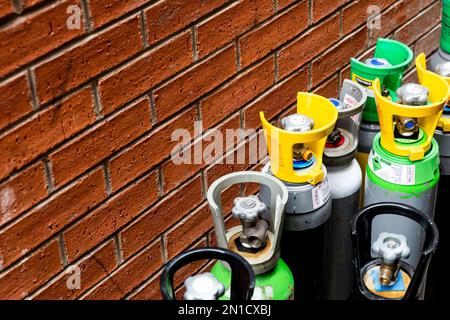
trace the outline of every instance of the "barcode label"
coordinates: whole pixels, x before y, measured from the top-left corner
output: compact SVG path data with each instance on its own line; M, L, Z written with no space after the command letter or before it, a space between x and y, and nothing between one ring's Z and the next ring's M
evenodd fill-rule
M328 180L329 179L325 179L323 182L313 189L312 194L313 208L316 209L323 206L328 200L330 197L330 190Z

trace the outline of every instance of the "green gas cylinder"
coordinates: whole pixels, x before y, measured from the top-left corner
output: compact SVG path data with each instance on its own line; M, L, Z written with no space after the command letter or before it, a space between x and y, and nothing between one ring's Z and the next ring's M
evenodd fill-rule
M294 281L292 273L286 263L281 259L279 259L274 269L269 272L256 275L256 282L252 300L293 300L294 296ZM230 300L230 294L231 272L228 268L226 268L222 262L217 262L210 272L225 286L225 293L219 300Z
M363 176L363 187L364 185L364 170L367 164L368 157L375 137L380 130L376 104L373 90L374 80L379 78L383 89L383 94L394 99L396 98L396 90L401 86L403 79L403 73L407 70L411 63L413 58L413 53L411 49L403 43L389 39L379 38L377 42L373 60L360 61L354 58L351 59L351 80L366 88L367 92L367 101L363 113L359 132L358 147L356 158L362 170ZM364 187L361 191L362 200L364 196Z
M280 250L281 234L284 221L284 208L288 199L288 190L279 180L268 174L250 171L232 173L218 179L209 187L207 195L208 203L212 214L218 246L232 251L242 256L251 266L255 274L256 283L252 299L257 300L284 300L293 299L294 291L294 278L288 266L280 257ZM270 190L270 196L266 206L256 195L234 198L232 211L233 217L240 220L240 225L225 230L224 216L221 197L223 191L232 185L242 183L259 183ZM221 299L230 299L231 269L226 263L219 261L212 268L211 273L225 288L225 292Z

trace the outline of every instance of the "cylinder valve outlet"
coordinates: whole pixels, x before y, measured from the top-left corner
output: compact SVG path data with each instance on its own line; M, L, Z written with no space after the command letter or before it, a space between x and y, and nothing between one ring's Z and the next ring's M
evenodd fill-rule
M232 210L233 217L240 219L242 226L242 232L238 240L236 238L236 245L240 251L254 253L265 247L268 234L268 222L263 217L268 207L262 202L261 202L257 196L252 195L248 197L239 197L234 199L234 206Z
M407 243L407 240L405 236L397 234L382 232L377 239L372 245L372 250L375 256L380 257L382 262L381 263L379 275L380 277L380 283L384 286L389 286L395 284L400 266L399 263L401 259L409 258L410 249Z
M307 132L312 130L314 126L314 120L304 115L300 114L294 114L281 119L281 125L284 130L292 132ZM313 154L305 144L294 144L293 149L294 169L301 169L307 167L312 164Z
M399 88L396 93L399 100L398 103L411 106L422 106L427 105L429 97L429 92L428 88L418 84L413 83L409 83ZM397 138L404 138L417 139L419 132L419 126L416 118L396 116L396 130L395 134Z

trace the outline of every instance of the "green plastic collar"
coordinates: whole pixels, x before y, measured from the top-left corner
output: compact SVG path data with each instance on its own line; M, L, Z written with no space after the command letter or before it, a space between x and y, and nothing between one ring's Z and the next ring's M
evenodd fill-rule
M429 189L431 184L437 183L439 176L439 166L440 162L439 153L439 146L435 139L432 140L432 146L425 156L422 160L413 162L407 157L398 156L391 153L382 148L380 141L380 133L374 139L372 155L368 160L373 162L368 165L366 170L370 179L376 183L386 188L400 191L403 189L407 192L411 192L412 188L416 191ZM410 172L412 177L414 178L412 185L405 185L399 182L398 183L382 178L380 173L383 167L394 167L396 172ZM400 170L400 168L404 169L405 171Z

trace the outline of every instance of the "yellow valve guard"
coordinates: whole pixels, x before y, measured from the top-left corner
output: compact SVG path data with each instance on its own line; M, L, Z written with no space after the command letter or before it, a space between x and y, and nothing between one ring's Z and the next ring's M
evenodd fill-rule
M450 87L448 83L436 74L419 67L419 56L416 62L419 81L422 85L428 88L430 93L429 98L431 104L424 106L409 106L396 103L382 96L381 93L380 80L377 78L374 83L374 90L381 130L381 143L384 148L390 152L396 155L408 157L411 161L415 161L423 159L426 152L430 149L432 138L438 122L442 114L444 106L450 96ZM399 144L395 142L394 133L394 115L406 117L418 118L418 124L424 131L426 135L426 141L421 145L408 146Z
M323 180L324 174L322 167L322 158L327 136L331 134L338 117L338 112L336 107L327 99L321 96L309 93L299 92L297 95L297 113L305 115L313 119L314 123L313 130L306 132L291 132L276 127L270 124L266 119L263 112L260 112L260 116L268 149L271 165L271 172L278 178L284 181L292 183L308 183L315 185ZM315 158L315 162L312 167L297 171L293 167L293 145L301 143L307 145Z
M416 59L416 66L419 77L420 77L420 75L427 71L426 62L426 55L422 52ZM444 132L449 132L450 130L450 118L446 117L441 117L438 122L437 127L441 128ZM446 77L438 75L439 76L446 81L450 86L450 77ZM428 71L431 72L433 71Z

